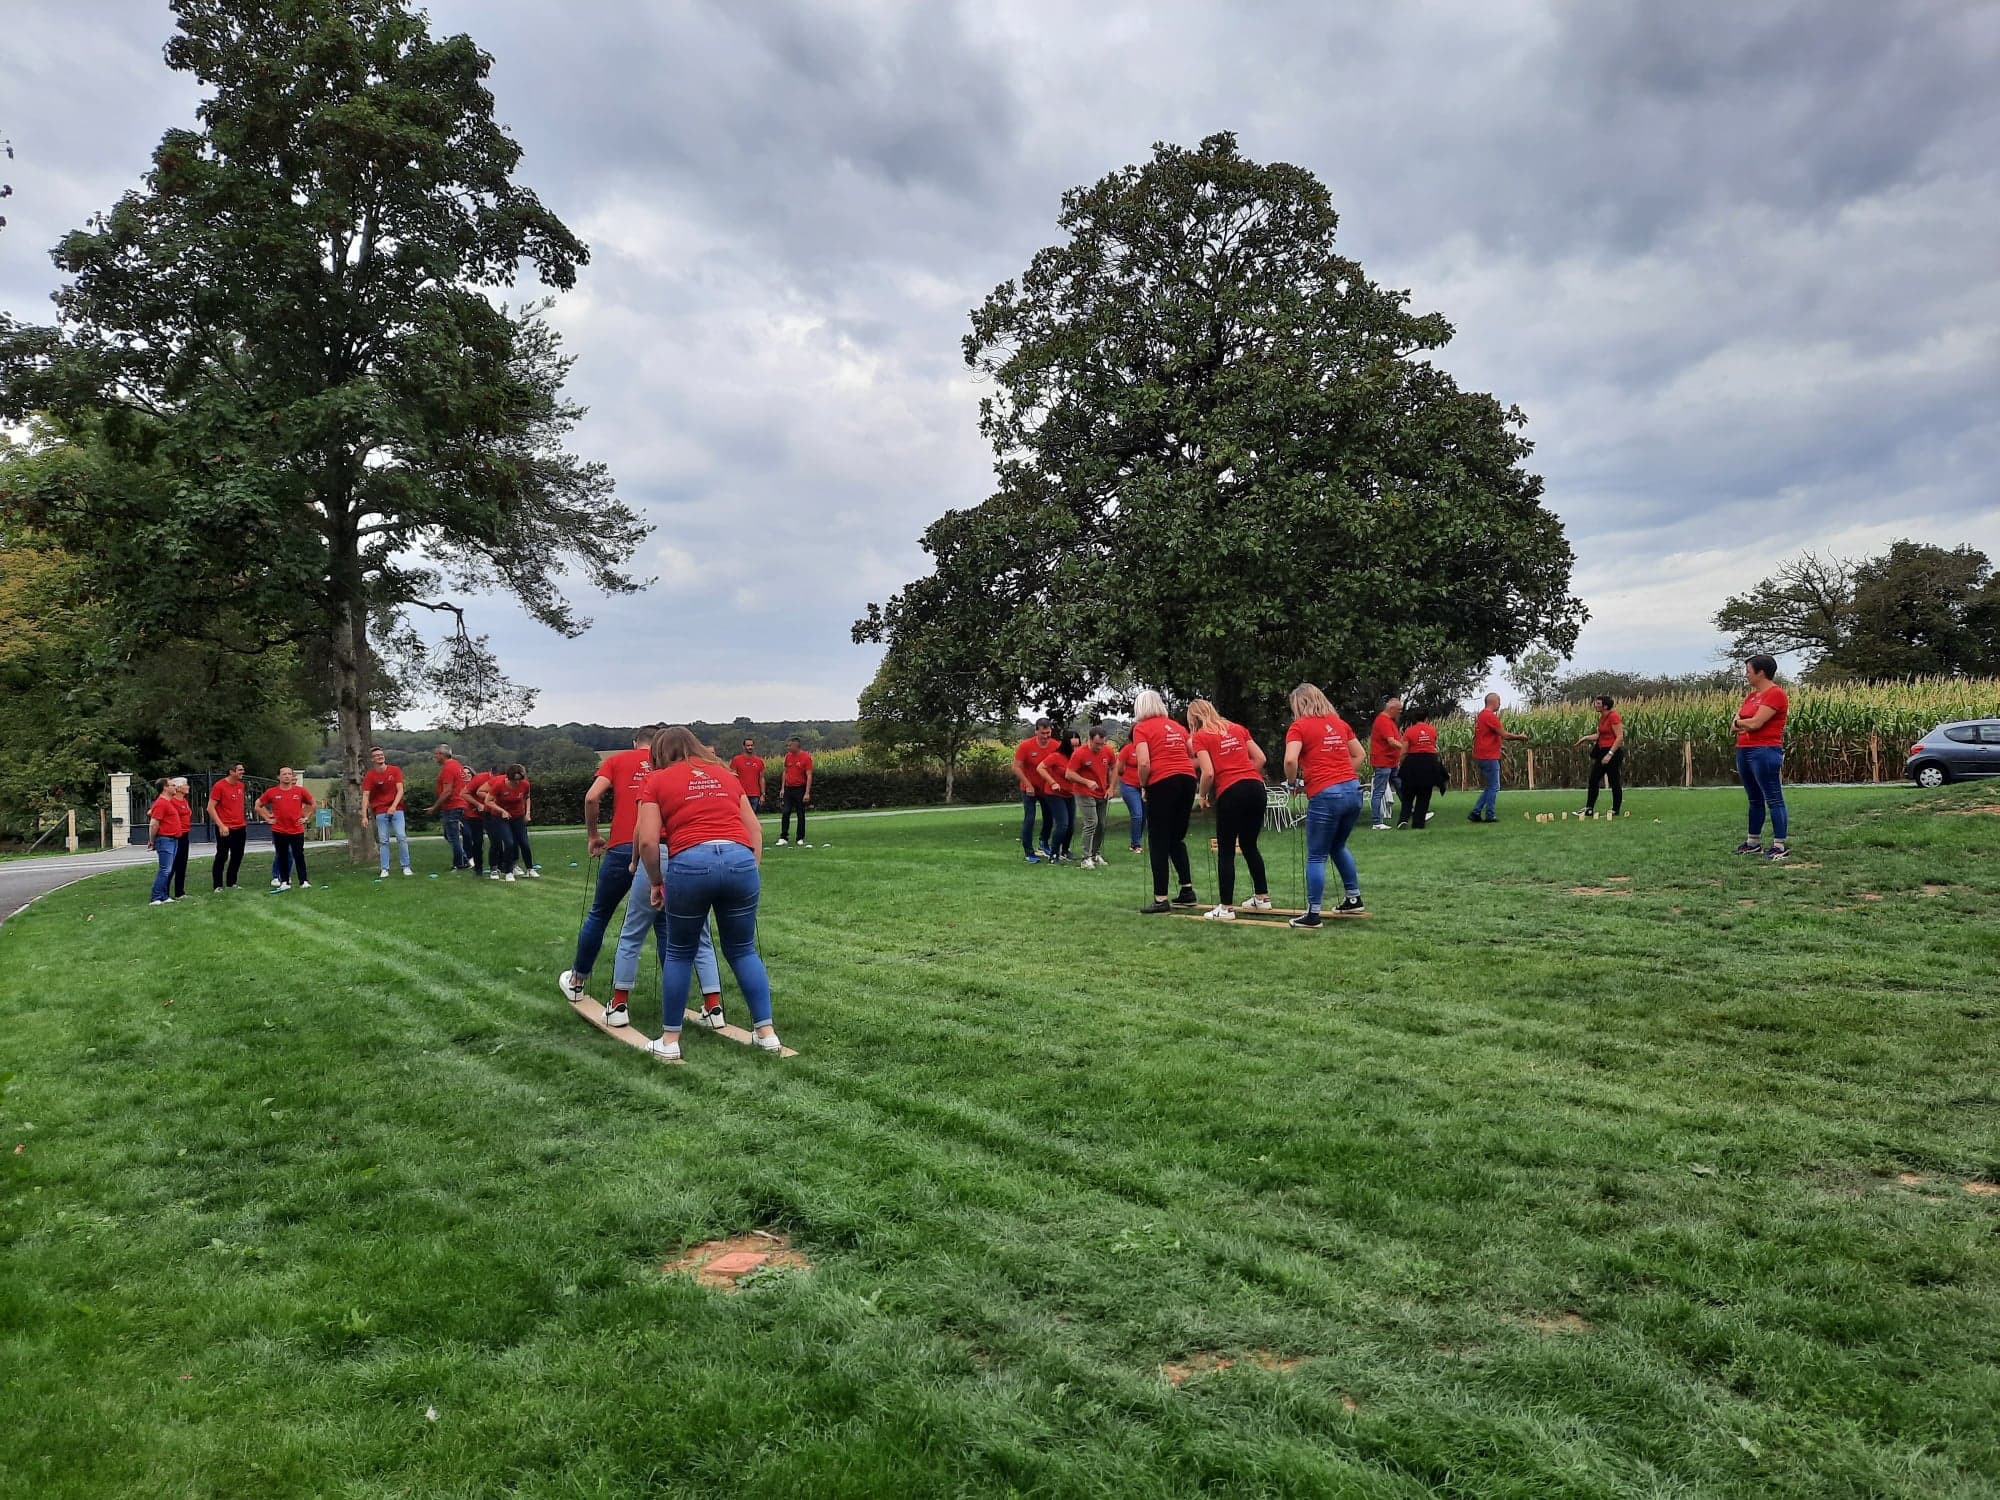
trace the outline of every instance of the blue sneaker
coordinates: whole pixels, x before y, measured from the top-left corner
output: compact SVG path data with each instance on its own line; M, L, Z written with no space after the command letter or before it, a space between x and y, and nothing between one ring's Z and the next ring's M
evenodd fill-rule
M1035 854L1030 854L1025 857L1025 862L1029 864L1039 864L1043 862L1042 858Z

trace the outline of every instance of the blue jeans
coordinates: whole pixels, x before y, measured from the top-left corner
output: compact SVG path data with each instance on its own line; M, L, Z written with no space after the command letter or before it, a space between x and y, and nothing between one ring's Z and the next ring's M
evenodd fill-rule
M1500 788L1502 763L1499 758L1475 760L1482 785L1482 790L1472 810L1471 816L1485 818L1497 816L1497 799Z
M488 847L487 856L489 871L497 871L502 874L512 873L515 857L512 846L509 821L502 817L490 815L483 819Z
M1141 846L1145 828L1146 815L1142 788L1120 781L1120 794L1127 808L1130 821L1129 845L1132 850L1138 850Z
M1071 806L1066 798L1055 794L1043 794L1040 798L1044 839L1044 851L1059 855L1065 853L1072 822Z
M772 1005L768 975L754 944L760 884L757 862L748 846L715 840L696 845L672 856L664 873L668 882L665 906L667 937L662 960L662 1031L676 1036L682 1028L689 982L711 909L715 914L723 952L744 995L754 1026L771 1023Z
M167 899L181 841L179 837L162 835L155 837L155 850L158 861L158 869L152 887L150 899L155 902Z
M651 883L643 863L634 859L631 865L628 905L614 959L614 988L629 991L636 985L645 934L649 929L654 932L656 952L664 960L667 941L667 922L665 912L651 907ZM714 951L705 920L699 936L693 968L703 995L720 994L720 979Z
M1386 789L1394 788L1400 799L1400 767L1375 768L1373 773L1371 803L1372 822L1379 825L1384 821L1383 808Z
M1021 842L1025 855L1032 856L1036 853L1035 837L1035 822L1040 803L1038 796L1032 792L1021 792L1023 818L1021 836Z
M451 851L454 869L463 869L470 863L464 844L464 809L448 808L441 811L441 824L443 835Z
M381 874L387 875L390 868L390 841L393 836L400 849L401 867L406 870L411 867L405 813L401 808L393 812L374 814L374 820L378 843Z
M1781 781L1783 755L1782 746L1739 747L1736 753L1737 769L1748 798L1748 831L1752 839L1761 838L1768 807L1775 842L1784 842L1787 836L1788 816Z
M1359 896L1358 870L1346 843L1360 815L1361 799L1359 781L1349 781L1326 788L1309 800L1306 821L1306 860L1307 902L1309 910L1319 911L1325 894L1327 860L1331 857L1340 875L1346 896Z
M601 858L592 900L580 926L572 969L574 976L580 980L588 977L601 950L602 942L611 918L631 888L634 864L633 847L629 842L608 847Z

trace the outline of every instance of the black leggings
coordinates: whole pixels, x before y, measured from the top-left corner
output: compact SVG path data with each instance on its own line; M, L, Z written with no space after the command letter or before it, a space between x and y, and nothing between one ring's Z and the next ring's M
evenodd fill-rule
M286 885L294 875L302 884L308 881L306 866L304 833L290 834L274 831L272 836L274 849L273 878Z
M1621 745L1607 754L1593 754L1593 762L1589 778L1586 807L1591 810L1595 809L1601 785L1608 781L1612 794L1612 812L1615 817L1622 808L1623 787L1622 778L1622 765L1625 748Z
M806 829L806 790L801 786L786 786L782 789L781 804L781 838L789 839L793 816L796 812L798 827L798 841L803 843Z
M485 838L485 818L467 815L463 820L461 838L466 859L472 866L476 874L483 875L486 869ZM497 869L497 843L495 849L495 865Z
M1405 822L1414 830L1422 830L1429 816L1430 802L1440 780L1437 756L1428 752L1407 755L1401 768L1401 789L1403 800L1397 828L1403 827Z
M1192 881L1186 841L1197 786L1196 777L1180 773L1153 781L1144 788L1148 828L1148 851L1156 899L1164 899L1168 890L1167 873L1170 859L1183 889L1191 889Z
M235 887L238 882L238 875L245 851L246 829L218 829L212 873L214 888Z
M191 831L182 834L179 840L172 870L172 895L176 900L184 897L192 835Z
M1268 896L1265 864L1258 847L1266 806L1265 788L1260 780L1244 780L1234 784L1215 799L1218 852L1218 897L1223 906L1232 905L1235 891L1235 855L1239 844L1257 896Z

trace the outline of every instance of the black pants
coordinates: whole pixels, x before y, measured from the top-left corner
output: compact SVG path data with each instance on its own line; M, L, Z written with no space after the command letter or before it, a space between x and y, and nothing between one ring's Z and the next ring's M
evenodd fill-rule
M806 807L804 786L787 786L783 787L781 802L781 838L789 840L792 816L796 812L798 823L798 841L803 842L806 829Z
M1422 830L1429 816L1431 799L1441 780L1441 767L1435 754L1421 752L1405 756L1401 767L1400 788L1403 799L1398 827L1403 827L1405 820L1413 830Z
M184 897L190 849L192 842L192 835L191 831L180 836L176 851L171 878L172 894L176 900Z
M238 885L238 876L245 849L246 831L243 827L232 830L218 828L212 872L214 888L219 890L227 886L233 888Z
M1192 889L1192 881L1186 841L1197 785L1195 776L1183 774L1170 776L1152 782L1144 789L1148 826L1148 850L1155 896L1163 900L1168 890L1167 875L1170 860L1183 889Z
M1218 851L1218 894L1221 905L1233 905L1235 889L1235 857L1239 844L1252 881L1254 895L1268 896L1268 886L1265 864L1258 847L1266 806L1266 795L1263 783L1257 780L1238 781L1217 797L1215 804Z
M471 864L476 874L484 875L486 867L485 834L485 818L467 815L462 824L462 840L465 857ZM495 861L497 866L497 844Z
M305 838L303 833L290 834L273 831L274 854L273 877L282 884L288 884L294 874L302 884L308 881L305 853Z
M1601 785L1608 782L1612 795L1612 815L1616 816L1622 808L1623 787L1622 778L1622 765L1625 746L1621 745L1604 755L1599 747L1593 747L1593 762L1589 778L1586 807L1591 810L1595 809Z

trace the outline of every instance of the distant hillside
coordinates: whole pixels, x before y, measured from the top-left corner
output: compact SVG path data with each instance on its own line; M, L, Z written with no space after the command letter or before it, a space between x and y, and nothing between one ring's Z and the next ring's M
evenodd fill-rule
M539 774L594 768L608 752L629 747L635 727L567 723L547 726L481 725L459 732L440 729L380 730L375 738L395 765L408 765L422 760L435 745L447 742L460 759L473 766L520 762ZM857 722L822 720L762 721L739 718L725 725L696 720L689 726L726 756L734 754L745 736L757 739L761 751L781 751L786 737L796 733L806 748L816 751L850 748L858 744ZM321 747L316 764L305 769L312 775L333 775L334 744L330 741Z

